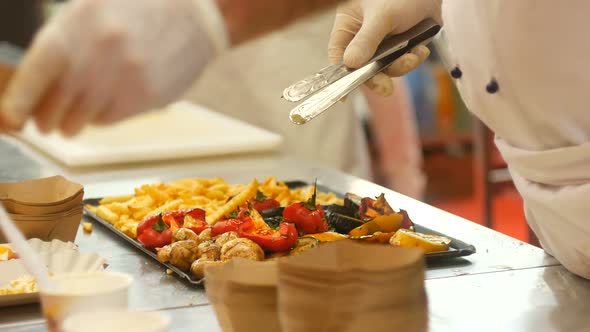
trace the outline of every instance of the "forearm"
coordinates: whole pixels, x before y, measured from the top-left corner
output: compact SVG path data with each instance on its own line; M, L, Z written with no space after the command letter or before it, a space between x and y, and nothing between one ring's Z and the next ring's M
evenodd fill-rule
M292 22L296 19L328 7L343 0L216 0L224 20L228 32L229 42L232 47L259 36L267 32L278 29Z

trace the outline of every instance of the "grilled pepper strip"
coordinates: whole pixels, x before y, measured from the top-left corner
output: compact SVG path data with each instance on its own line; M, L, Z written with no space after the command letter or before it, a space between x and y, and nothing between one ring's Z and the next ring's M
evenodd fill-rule
M216 236L230 231L237 232L239 226L243 221L239 219L234 218L230 218L230 219L220 221L213 225L211 232L211 236Z
M359 210L359 214L362 220L369 220L382 215L387 215L395 213L395 212L388 203L385 198L383 193L375 199L368 197L362 198L361 203Z
M269 227L262 227L256 224L251 220L247 220L239 225L238 230L239 237L247 238L255 242L265 251L281 252L290 250L295 244L298 238L298 233L296 228L293 224L287 223L280 223L278 232Z
M349 234L351 236L362 236L371 235L377 232L388 233L397 231L400 227L404 219L404 215L400 213L396 213L388 215L384 215L376 217L372 220L350 231Z
M171 220L174 220L179 227L186 228L190 229L197 234L199 234L209 226L205 220L205 211L201 209L196 208L194 209L189 209L173 211L163 214L162 217L166 223L171 225Z

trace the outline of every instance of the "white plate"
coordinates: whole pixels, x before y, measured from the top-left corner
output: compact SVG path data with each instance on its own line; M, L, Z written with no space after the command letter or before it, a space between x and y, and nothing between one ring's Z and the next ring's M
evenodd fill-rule
M105 259L95 253L86 253L80 252L74 243L55 240L48 242L44 242L37 239L30 239L31 246L37 251L47 267L50 273L54 274L76 272L91 272L104 270L107 264ZM23 276L29 274L19 258L0 262L0 287L8 286L11 281ZM7 295L0 295L0 307L4 307L38 302L39 298L39 292L34 293ZM10 247L9 243L1 245Z
M103 127L88 127L72 139L66 139L56 133L47 136L40 134L32 122L27 124L20 137L68 166L85 166L175 159L193 157L205 157L276 150L282 142L282 136L188 102L177 102L160 111L146 113L112 125Z

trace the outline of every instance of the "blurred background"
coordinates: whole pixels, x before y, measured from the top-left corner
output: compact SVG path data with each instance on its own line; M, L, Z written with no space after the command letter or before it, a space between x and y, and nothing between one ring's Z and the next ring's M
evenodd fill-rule
M367 146L369 153L367 162L371 172L370 180L485 226L526 242L537 243L525 222L521 200L514 188L504 162L493 145L493 138L489 130L481 123L473 118L461 100L448 73L449 69L444 66L435 49L431 46L432 54L428 61L417 70L396 81L396 92L387 103L376 102L369 92L354 94L347 102L356 114L362 126L366 140L359 143ZM62 1L46 2L34 0L0 0L0 41L8 41L23 48L28 45L34 32L42 22L42 17L49 16L57 11ZM229 114L256 125L280 132L290 130L277 127L276 120L272 118L272 123L263 123L261 114L245 116L228 111ZM217 110L223 107L205 99L214 95L210 90L199 89L198 84L189 95L195 101ZM308 36L296 31L287 32L300 37L296 42L317 34L315 24L330 27L332 14L316 17L317 22L307 26ZM252 99L258 102L253 108L261 109L275 107L271 104L265 105L265 98L254 95ZM317 68L317 64L310 60L313 66L303 66L295 71L302 77ZM241 75L246 86L248 74L232 72L227 79L234 80ZM266 39L273 41L272 48L281 40L280 33ZM329 31L324 31L323 39L317 41L317 45L325 45ZM315 58L321 57L325 48L321 48ZM283 81L268 84L286 86ZM296 58L297 48L289 53ZM287 77L287 82L301 77ZM251 75L256 76L261 74L253 70ZM275 69L288 64L276 64ZM305 49L302 54L310 54ZM210 74L217 78L221 75Z

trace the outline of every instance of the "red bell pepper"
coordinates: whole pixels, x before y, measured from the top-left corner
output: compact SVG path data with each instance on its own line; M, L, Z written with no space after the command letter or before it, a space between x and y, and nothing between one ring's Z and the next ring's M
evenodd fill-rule
M414 229L414 224L410 218L406 210L400 209L400 212L403 216L403 220L400 226L400 228L409 229Z
M209 227L205 219L205 211L201 209L195 208L193 209L189 209L173 211L164 213L162 217L166 223L172 226L171 221L174 220L179 227L186 228L190 229L197 234L199 234L204 230Z
M160 214L156 214L158 215L153 215L145 217L142 221L138 224L136 232L137 236L141 235L146 229L151 228L154 224L158 222L158 220L163 216Z
M286 251L292 248L295 244L298 238L298 233L296 228L293 224L287 223L280 223L278 231L268 227L261 227L250 220L245 220L238 227L238 233L240 237L247 238L258 244L264 251L281 252Z
M368 197L362 198L361 203L359 209L359 215L362 220L369 220L374 218L378 216L385 215L394 214L395 212L388 203L385 198L383 193L375 199Z
M233 218L229 218L231 219L223 220L218 222L213 225L211 232L211 236L217 236L217 235L232 231L236 232L238 231L238 227L243 221L239 219Z
M172 239L172 232L169 225L162 219L162 215L151 216L144 219L138 226L138 240L147 248L152 249L156 248L163 247L171 243Z
M253 208L257 210L259 212L270 209L280 207L280 203L274 199L266 197L262 192L258 191L256 195L251 201Z
M314 186L314 192L311 198L306 202L302 202L294 203L286 207L283 212L283 217L285 221L295 224L298 230L304 234L313 234L325 232L329 229L325 213L321 205L316 203L316 189Z

